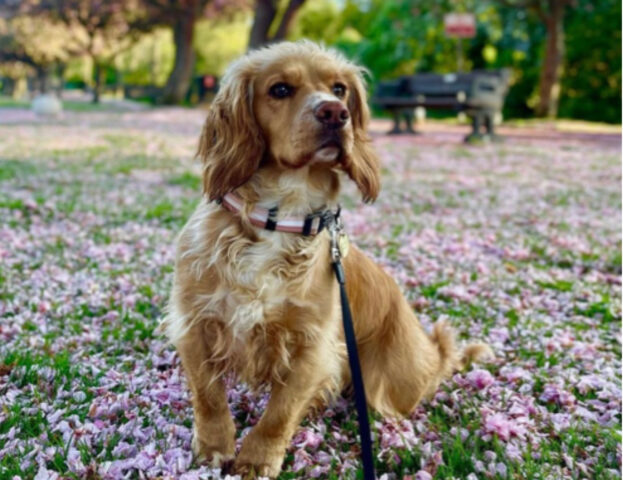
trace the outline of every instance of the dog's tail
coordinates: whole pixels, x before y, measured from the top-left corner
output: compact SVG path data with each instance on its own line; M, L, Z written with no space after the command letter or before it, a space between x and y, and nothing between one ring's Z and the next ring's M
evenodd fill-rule
M460 363L458 367L459 369L463 369L470 365L473 362L478 362L493 358L494 354L488 344L478 342L480 343L471 343L465 346L461 353Z
M487 344L481 343L471 343L465 346L462 350L457 347L455 339L454 333L446 322L442 321L435 324L431 335L431 339L437 346L441 359L441 369L445 376L449 376L455 371L464 369L472 363L494 357L491 349Z

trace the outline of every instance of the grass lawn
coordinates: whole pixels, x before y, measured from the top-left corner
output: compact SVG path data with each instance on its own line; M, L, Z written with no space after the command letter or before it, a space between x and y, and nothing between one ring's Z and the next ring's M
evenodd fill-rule
M381 479L558 479L621 478L621 149L615 136L566 133L540 137L538 127L516 126L503 144L471 146L460 143L463 133L450 126L412 137L373 136L383 164L383 192L375 205L363 206L351 184L343 195L345 224L354 241L392 273L426 327L445 317L463 338L486 340L497 354L494 361L457 374L406 420L373 419L378 472ZM219 472L194 463L190 451L192 413L179 359L156 329L165 306L172 275L174 238L200 198L199 167L192 161L203 113L193 109L153 109L143 112L69 112L61 121L7 122L0 109L0 479L220 478ZM349 401L343 399L307 419L292 441L281 478L353 478L358 467L356 420ZM229 400L240 434L245 434L262 413L267 396L230 381Z

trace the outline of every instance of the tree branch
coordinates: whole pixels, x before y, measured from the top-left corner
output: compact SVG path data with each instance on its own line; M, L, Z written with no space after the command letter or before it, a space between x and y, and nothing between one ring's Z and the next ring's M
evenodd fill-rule
M0 64L3 63L17 62L26 64L36 68L38 65L31 56L27 55L26 53L8 52L0 49Z

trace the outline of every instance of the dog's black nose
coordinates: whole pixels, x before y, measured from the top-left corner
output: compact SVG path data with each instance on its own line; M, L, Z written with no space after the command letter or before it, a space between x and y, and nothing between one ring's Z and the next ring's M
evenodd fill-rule
M340 129L346 124L349 118L349 112L341 102L337 101L326 101L319 104L314 110L314 114L318 121L319 121L325 126L330 129Z

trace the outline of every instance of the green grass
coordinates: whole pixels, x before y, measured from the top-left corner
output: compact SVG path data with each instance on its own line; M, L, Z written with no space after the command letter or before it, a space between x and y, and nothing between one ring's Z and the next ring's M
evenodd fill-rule
M195 191L199 191L201 186L201 178L189 172L183 172L183 173L169 178L168 183L172 185L177 185Z
M14 99L11 97L0 95L0 108L30 108L30 101Z
M608 295L604 295L601 300L601 301L588 304L585 308L575 307L575 313L591 318L594 318L603 323L613 323L617 324L621 322L621 316L613 314L612 306L612 302Z
M574 282L570 281L560 280L553 281L538 281L535 283L542 288L554 290L561 292L568 292L572 291L574 286Z
M33 164L27 161L20 160L0 159L0 182L14 180L20 178L25 178L36 173L38 168Z
M189 217L196 205L196 202L192 200L186 200L179 204L175 204L169 200L165 199L153 205L146 210L144 215L146 220L158 220L166 224L178 224L181 226Z
M118 112L129 111L129 108L122 105L107 102L105 97L102 102L95 104L90 101L82 101L61 99L63 107L63 110L73 112ZM0 94L0 108L30 109L31 105L31 100L15 99ZM143 106L147 108L150 104L143 102L138 102Z

